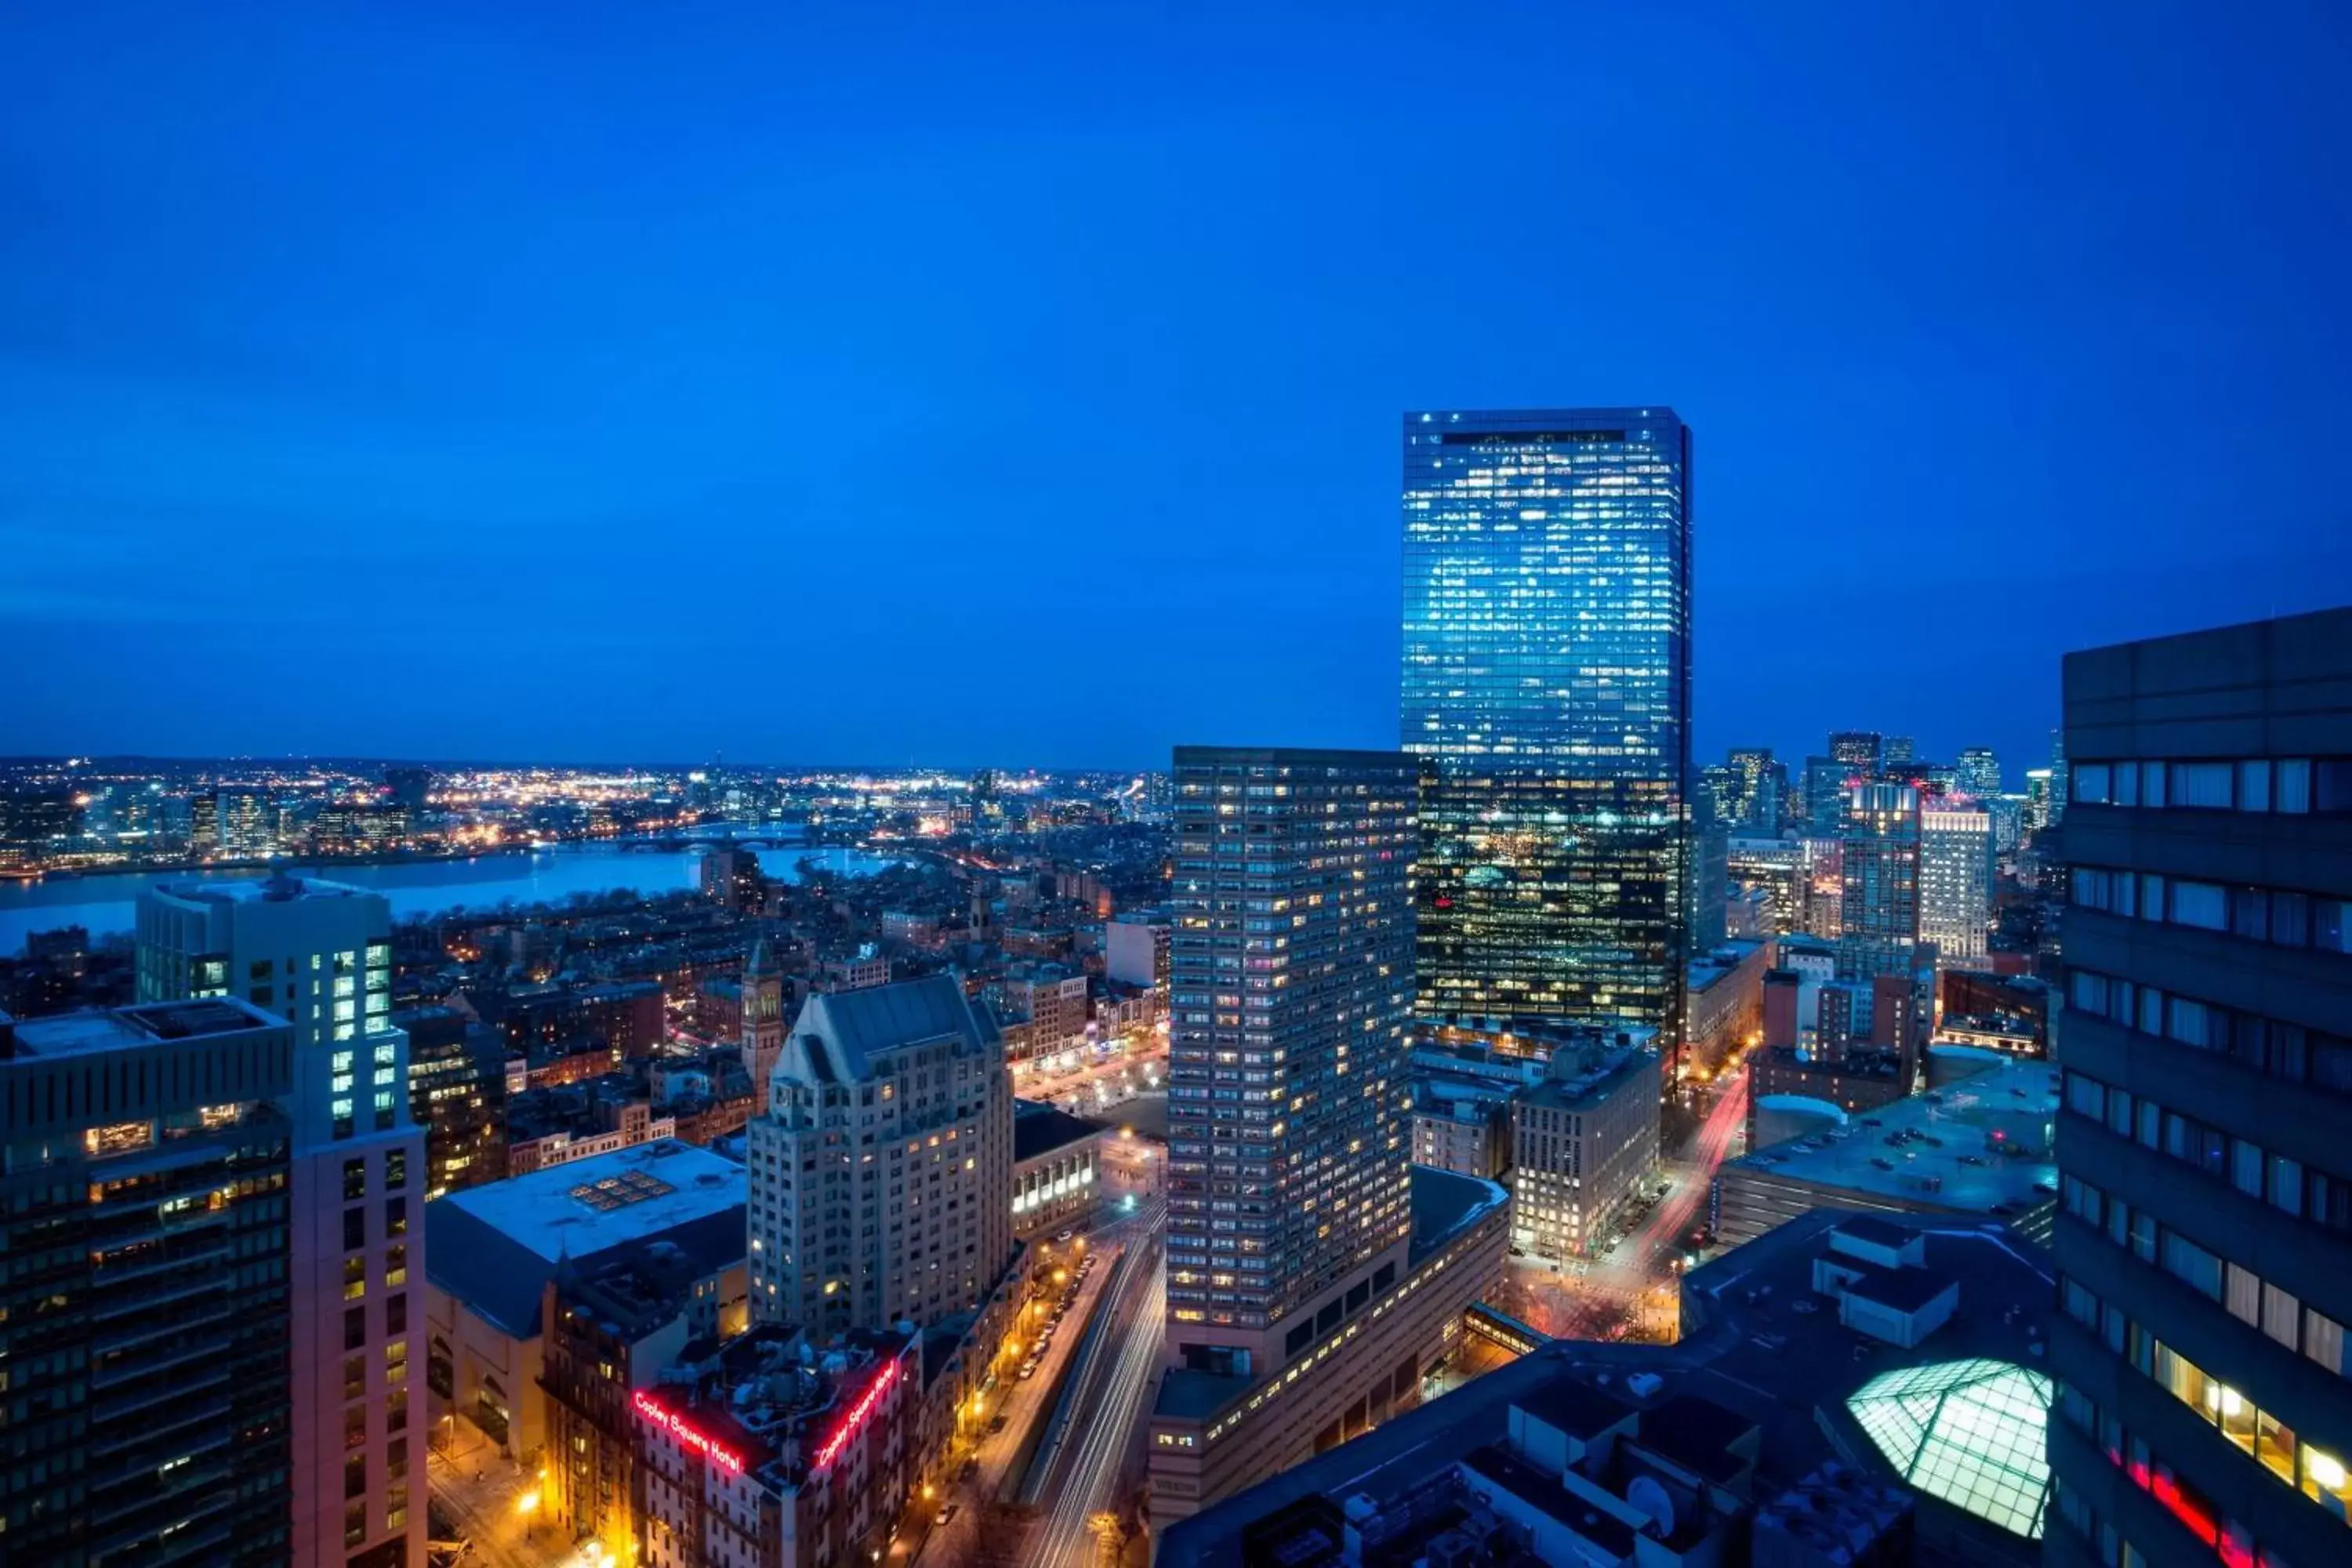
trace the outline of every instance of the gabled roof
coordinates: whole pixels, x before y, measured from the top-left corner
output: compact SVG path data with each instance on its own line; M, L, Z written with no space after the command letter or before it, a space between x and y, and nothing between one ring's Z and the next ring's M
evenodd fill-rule
M1001 1050L1001 1034L987 1010L972 1006L954 975L940 974L896 984L815 994L804 1005L790 1037L780 1071L822 1082L852 1082L876 1077L874 1058L891 1050L946 1040L961 1051Z

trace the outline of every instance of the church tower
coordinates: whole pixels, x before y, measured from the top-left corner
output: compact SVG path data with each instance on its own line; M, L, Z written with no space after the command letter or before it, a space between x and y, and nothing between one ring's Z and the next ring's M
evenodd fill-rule
M785 1034L782 977L773 960L767 940L763 937L756 941L741 979L741 1058L751 1079L755 1096L764 1104L768 1080L780 1054Z

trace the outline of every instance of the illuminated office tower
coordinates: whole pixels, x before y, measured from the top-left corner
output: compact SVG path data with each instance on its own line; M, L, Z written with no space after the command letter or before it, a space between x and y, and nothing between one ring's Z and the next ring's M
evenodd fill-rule
M1921 811L1917 792L1906 784L1864 784L1851 790L1841 848L1842 889L1838 963L1842 978L1860 978L1910 973L1920 932Z
M1786 766L1776 760L1770 748L1736 748L1727 752L1727 764L1744 781L1737 814L1731 817L1727 826L1770 834L1779 831L1788 785Z
M1690 431L1669 409L1409 414L1403 428L1403 594L1402 746L1437 764L1423 811L1426 829L1419 956L1421 1010L1451 1020L1524 1017L1645 1022L1679 1042L1686 936L1681 917L1689 822Z
M1983 809L1924 805L1919 815L1919 939L1936 944L1937 969L1981 968L1986 957L1986 933L1991 901L1991 818Z
M2061 1195L2053 1244L2059 1285L2048 1359L2060 1388L2047 1450L2056 1487L2044 1543L2048 1567L2328 1564L2352 1562L2352 1370L2345 1342L2352 1313L2352 610L2337 610L2074 653L2063 661L2064 741L2074 801L2063 826L2072 899L2064 917L2064 1090L2055 1139Z
M424 1250L421 1213L429 1178L423 1131L411 1121L406 1035L390 1024L390 909L383 896L354 886L280 874L262 881L152 886L137 900L137 990L142 1002L230 997L292 1023L289 1371L292 1394L292 1559L296 1568L422 1568L425 1540L424 1415L410 1369L422 1363Z
M1882 771L1898 773L1912 766L1917 760L1916 740L1909 736L1886 736L1881 747L1880 764Z
M1990 748L1970 747L1962 750L1958 755L1958 785L1960 790L1981 800L1988 800L2000 794L2001 778L1998 758Z

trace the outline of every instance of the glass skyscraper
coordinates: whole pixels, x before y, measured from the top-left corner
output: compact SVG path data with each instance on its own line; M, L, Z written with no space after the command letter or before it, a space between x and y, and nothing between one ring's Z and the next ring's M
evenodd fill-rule
M1686 941L1681 909L1688 831L1690 611L1690 431L1667 408L1410 414L1404 418L1402 746L1434 761L1438 776L1426 794L1418 964L1422 1011L1457 1021L1485 1018L1640 1019L1679 1042Z

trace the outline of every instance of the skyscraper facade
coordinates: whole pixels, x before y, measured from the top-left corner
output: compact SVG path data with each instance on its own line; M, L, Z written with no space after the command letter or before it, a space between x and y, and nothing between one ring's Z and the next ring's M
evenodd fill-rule
M1991 903L1991 820L1985 811L1973 807L1962 809L1939 801L1920 810L1918 889L1920 941L1935 943L1938 969L1981 967L1987 953L1987 931Z
M2064 1098L2055 1142L2062 1190L2054 1241L2061 1307L2050 1341L2060 1394L2047 1445L2056 1489L2044 1552L2051 1568L2124 1561L2149 1565L2322 1563L2352 1561L2352 610L2340 610L2076 653L2064 660L2065 747L2074 801L2064 826L2071 902L2065 917Z
M1905 784L1864 784L1851 790L1841 852L1842 885L1839 968L1842 977L1860 978L1910 973L1919 939L1921 817L1918 792Z
M137 987L142 1002L229 996L290 1021L292 1031L289 1299L291 1336L293 1563L357 1568L422 1568L425 1541L421 1410L412 1419L412 1368L424 1363L422 1297L410 1289L423 1275L422 1205L430 1177L424 1136L410 1116L407 1037L390 1024L390 910L383 896L354 886L279 874L265 881L152 887L137 904Z
M1983 801L2001 794L2001 776L1998 758L1990 748L1970 747L1962 749L1958 755L1957 784L1961 791Z
M1679 1041L1685 938L1681 915L1688 833L1691 433L1669 409L1409 414L1404 430L1402 746L1437 764L1423 809L1427 836L1420 907L1420 1007L1442 1018L1637 1019Z
M1730 821L1731 827L1769 834L1780 831L1787 788L1787 772L1769 748L1734 748L1727 753L1727 763L1745 783L1737 813Z
M1838 731L1830 733L1828 740L1830 761L1845 770L1846 780L1875 778L1884 760L1885 741L1879 732L1873 731Z
M1171 906L1168 1288L1171 1363L1234 1375L1262 1375L1311 1339L1318 1311L1380 1267L1400 1269L1410 1231L1405 1059L1414 992L1413 885L1423 764L1400 753L1180 746L1174 754L1177 847Z

